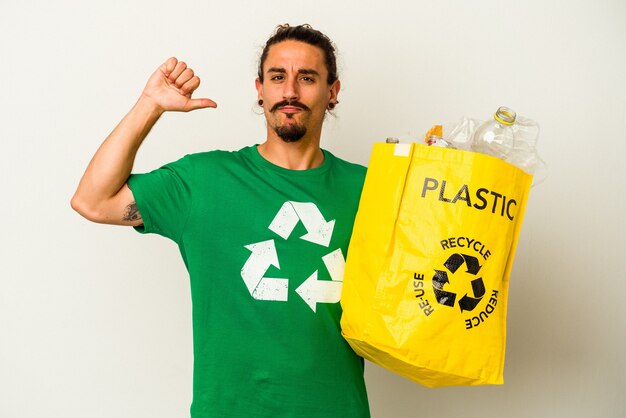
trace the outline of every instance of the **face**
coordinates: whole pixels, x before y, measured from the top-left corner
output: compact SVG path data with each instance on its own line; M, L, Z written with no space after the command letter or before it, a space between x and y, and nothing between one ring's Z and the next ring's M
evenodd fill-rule
M256 86L259 98L264 100L263 106L268 125L268 135L275 135L287 142L297 141L306 136L319 139L325 113L329 103L336 101L340 85L338 80L330 86L327 82L328 72L325 65L323 51L319 48L299 41L287 40L271 46L263 66L264 81L256 80Z

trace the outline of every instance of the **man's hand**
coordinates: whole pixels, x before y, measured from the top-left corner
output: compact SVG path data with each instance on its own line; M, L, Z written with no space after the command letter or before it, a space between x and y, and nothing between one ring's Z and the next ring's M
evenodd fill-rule
M182 111L186 112L197 109L217 106L215 102L206 98L192 99L192 94L199 86L200 80L186 64L172 57L160 66L150 78L140 98L130 111L115 128L100 147L89 164L71 201L72 207L86 218L95 222L124 225L139 225L143 222L134 204L134 198L126 183L131 171L137 151L154 124L165 111Z
M214 108L218 105L213 101L207 98L202 98L192 99L193 92L197 89L200 84L200 78L195 75L193 70L187 66L184 62L178 61L176 57L171 57L158 68L152 75L148 81L142 93L142 99L148 100L158 109L160 113L167 111L180 111L187 112L193 110L210 107Z

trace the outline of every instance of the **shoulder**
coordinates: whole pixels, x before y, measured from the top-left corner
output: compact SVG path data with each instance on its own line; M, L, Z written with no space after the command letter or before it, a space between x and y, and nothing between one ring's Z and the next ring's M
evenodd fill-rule
M365 166L345 160L336 156L330 152L326 150L324 150L325 155L331 160L332 164L334 170L359 178L364 178L367 170Z
M180 160L186 160L188 164L198 167L214 167L227 166L240 163L247 151L247 147L237 151L215 150L190 154L187 155Z
M221 150L210 150L212 151L200 152L186 155L184 158L188 159L191 163L196 164L210 162L219 162L233 157L233 154L236 154L237 152Z

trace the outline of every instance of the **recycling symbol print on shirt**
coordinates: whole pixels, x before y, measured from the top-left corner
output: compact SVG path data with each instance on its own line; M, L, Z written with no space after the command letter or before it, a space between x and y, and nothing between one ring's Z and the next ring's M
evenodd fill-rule
M251 252L241 271L241 276L252 297L257 300L272 301L288 301L289 278L264 277L267 271L272 265L280 270L280 265L274 239L270 239L244 246ZM307 233L299 238L321 247L329 247L336 220L326 221L315 203L308 203L287 201L282 206L270 224L268 229L275 233L283 240L287 240L298 223L302 222ZM345 264L344 256L340 248L323 255L322 260L332 280L318 280L318 272L316 269L295 291L315 313L318 303L336 303L340 300Z

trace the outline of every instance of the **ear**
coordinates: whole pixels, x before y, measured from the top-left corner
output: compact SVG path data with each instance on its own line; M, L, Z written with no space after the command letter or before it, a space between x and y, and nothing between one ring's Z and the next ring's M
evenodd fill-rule
M330 90L330 98L329 102L337 103L337 99L340 89L341 85L340 80L335 80L335 82L331 85Z
M261 82L258 77L255 80L255 85L258 95L258 99L262 99L263 97L263 92L262 94L263 88L263 86Z

